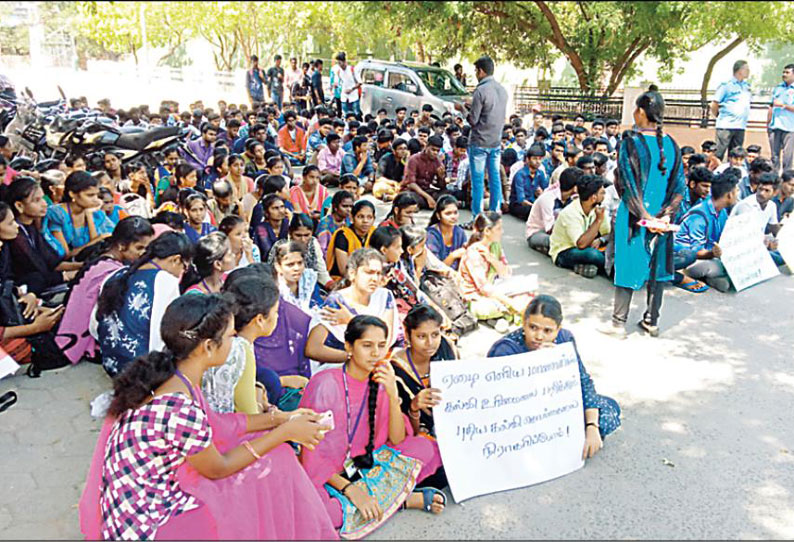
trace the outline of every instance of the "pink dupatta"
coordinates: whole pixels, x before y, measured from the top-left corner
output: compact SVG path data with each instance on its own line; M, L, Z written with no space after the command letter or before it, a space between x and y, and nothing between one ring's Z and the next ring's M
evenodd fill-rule
M328 196L328 191L326 187L318 183L313 201L308 201L305 194L299 185L295 186L290 189L290 198L297 211L309 215L314 211L320 211L323 203Z
M332 368L313 375L304 391L300 405L320 412L332 410L334 418L334 430L328 432L318 446L312 451L304 449L301 455L301 461L310 479L326 501L326 507L336 528L342 525L342 510L338 500L331 498L323 487L333 474L342 472L348 445L348 419L343 380L342 368ZM407 417L403 414L407 437L398 445L389 445L407 456L417 459L423 464L418 478L419 482L437 471L441 464L440 454L436 442L422 437L415 437ZM359 381L347 375L349 394L351 431L362 407L361 419L352 440L351 458L364 453L369 434L367 404L364 400L368 385L367 381ZM385 444L388 438L389 399L383 386L379 386L375 423L374 450Z
M73 288L71 292L55 338L55 341L70 361L74 364L78 363L84 355L94 356L96 352L96 344L94 338L88 333L91 316L97 302L101 287L106 279L114 272L124 266L121 262L106 257L93 265Z
M226 478L211 480L201 475L186 460L178 469L177 478L183 491L196 497L208 510L214 521L219 539L244 540L269 540L273 539L326 540L339 538L319 494L301 466L291 446L287 444L281 444L244 469ZM79 507L80 524L81 530L87 540L101 540L102 513L99 506L106 444L115 420L108 416L99 435ZM222 454L239 445L242 441L253 439L263 433L246 433L247 417L243 414L218 414L209 409L200 391L194 389L194 393L208 416L213 435L213 443ZM206 525L198 524L194 533L182 532L182 536L196 540L207 539Z

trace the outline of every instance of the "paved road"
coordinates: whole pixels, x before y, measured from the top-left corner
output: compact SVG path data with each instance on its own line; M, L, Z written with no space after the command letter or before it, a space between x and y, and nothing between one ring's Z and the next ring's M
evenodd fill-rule
M623 409L623 427L607 440L604 449L582 469L566 477L537 486L476 498L459 505L451 504L440 518L418 511L402 512L375 534L380 539L519 538L794 538L794 432L790 417L794 395L791 328L794 323L794 277L781 276L739 294L668 292L663 309L662 338L652 339L633 332L622 341L600 335L593 327L608 318L613 290L603 277L589 280L552 266L547 259L525 248L522 224L509 216L505 220L505 244L515 273L538 273L542 291L557 296L563 303L566 325L576 334L579 349L600 393L617 398ZM0 394L10 388L19 390L20 402L0 416L0 468L4 489L0 494L0 538L80 538L76 508L99 424L89 416L88 402L111 384L99 366L82 364L32 380L20 375L0 381ZM498 335L488 328L462 339L465 351L483 354ZM635 306L630 320L639 320L643 307Z

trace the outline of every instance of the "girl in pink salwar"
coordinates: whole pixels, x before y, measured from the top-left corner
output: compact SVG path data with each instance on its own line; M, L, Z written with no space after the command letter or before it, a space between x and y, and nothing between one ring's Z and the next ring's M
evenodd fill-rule
M384 359L388 351L387 338L389 331L387 325L374 315L359 315L350 320L345 333L345 348L349 360L340 368L327 369L313 376L304 392L300 406L317 411L332 411L334 427L315 449L303 448L301 461L313 483L323 495L329 515L343 538L356 539L370 534L400 508L423 509L437 514L443 511L446 499L443 493L433 488L415 489L416 484L436 472L442 464L436 442L413 435L412 427L401 411L394 370Z
M81 530L88 539L150 540L155 539L332 539L337 537L322 501L287 441L296 442L311 450L322 440L326 426L318 424L319 416L305 409L292 419L277 410L255 415L213 413L207 406L199 386L204 371L225 363L230 350L234 329L229 302L217 294L181 296L167 308L160 331L167 349L138 358L114 380L114 398L96 447L80 507Z
M324 202L329 194L327 188L320 183L320 173L319 168L315 165L308 165L303 170L301 184L294 186L290 189L290 198L296 213L302 213L307 215L313 219L316 223L321 217L321 209Z
M92 358L98 353L97 345L89 330L91 315L95 307L102 285L109 276L122 267L138 259L143 254L154 235L154 231L148 220L135 216L130 216L119 221L107 243L107 249L92 262L87 262L75 278L71 290L65 303L64 315L60 322L55 341L72 363L78 363L83 357Z

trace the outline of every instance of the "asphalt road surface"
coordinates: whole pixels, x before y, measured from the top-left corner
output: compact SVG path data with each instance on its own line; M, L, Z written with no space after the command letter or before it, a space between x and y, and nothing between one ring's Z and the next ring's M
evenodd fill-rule
M640 335L633 326L644 309L644 296L637 295L630 318L628 339L620 340L598 334L594 327L609 320L613 288L605 278L586 279L558 267L525 246L523 223L506 216L504 243L515 274L537 273L542 292L557 296L564 306L565 326L574 332L582 356L599 392L617 399L623 410L623 426L606 440L604 449L581 470L544 484L475 498L458 505L451 502L440 517L419 511L401 512L371 537L377 539L616 538L794 538L794 432L790 417L794 395L793 341L794 319L794 278L783 275L738 294L693 294L676 289L667 291L662 312L660 339ZM0 474L4 488L0 495L0 539L80 539L77 505L100 424L89 415L89 401L111 386L101 367L85 363L45 374L39 379L16 376L0 380L0 394L11 388L19 391L19 403L0 415ZM461 340L463 353L484 354L499 335L486 327Z

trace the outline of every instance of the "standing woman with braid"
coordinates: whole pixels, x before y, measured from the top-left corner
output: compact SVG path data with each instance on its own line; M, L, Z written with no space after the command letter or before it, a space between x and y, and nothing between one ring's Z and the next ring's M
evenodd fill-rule
M351 320L345 332L346 361L342 368L332 368L315 374L306 387L300 405L316 412L333 411L334 427L313 450L303 449L301 462L323 498L333 523L343 538L358 539L371 533L402 507L421 509L438 514L444 509L445 499L440 491L430 488L414 491L415 485L437 471L441 464L437 444L428 439L413 436L413 429L406 416L402 413L394 369L384 359L387 355L389 329L383 321L372 315L358 315ZM395 457L395 450L403 454Z
M614 282L616 287L612 323L601 330L606 333L624 337L633 292L647 286L647 308L638 326L653 337L658 336L658 322L663 293L664 283L672 280L674 272L672 261L672 234L666 227L654 228L641 226L638 222L644 219L658 219L669 224L675 215L685 190L685 179L680 149L674 140L663 132L664 100L658 92L651 90L637 97L634 118L639 133L621 140L618 152L618 176L616 186L621 201L617 211L613 230L615 251L614 262Z

